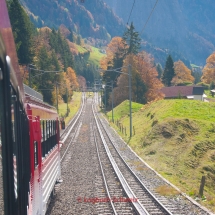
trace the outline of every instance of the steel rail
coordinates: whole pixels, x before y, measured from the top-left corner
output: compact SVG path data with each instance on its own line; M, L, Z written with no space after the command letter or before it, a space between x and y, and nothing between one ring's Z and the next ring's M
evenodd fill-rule
M169 215L173 215L157 198L152 193L142 182L136 174L129 166L119 152L115 145L110 138L109 134L108 134L106 129L105 128L103 124L99 118L98 116L98 118L102 127L105 132L107 137L117 153L119 157L128 169L130 172L140 184L143 189L149 194L164 211L166 213Z
M104 137L103 135L97 119L96 116L93 105L92 107L93 113L96 123L98 130L104 146L109 159L114 170L125 192L128 197L128 198L132 199L136 199L138 200L136 202L132 201L131 200L131 204L135 207L134 208L138 214L145 215L149 215L149 214L137 198L128 184L122 173L119 169L108 147Z
M83 109L85 103L84 98L85 100L85 92L82 97L81 107L78 112L77 112L73 118L69 123L67 127L61 135L61 138L63 138L62 142L66 142L65 141L67 138L69 134L74 126L72 126L76 123L77 119L80 115ZM64 139L63 137L64 135ZM73 122L74 121L76 122Z
M79 120L82 113L83 111L83 109L85 105L85 101L83 101L83 104L81 110L78 115L76 119L75 120L75 121L70 128L65 138L63 139L65 140L67 138L71 131L77 123L78 119L79 121L78 126L77 125L74 133L74 136L73 136L68 144L68 145L62 157L61 158L60 162L62 162L66 154L70 147L70 145L75 141L73 141L76 136L76 134L78 130L79 126L81 122L81 120Z
M105 185L106 191L107 194L109 199L110 199L110 203L113 211L114 213L114 215L117 215L117 213L114 205L112 201L111 202L111 197L107 183L107 182L104 172L101 160L100 158L98 146L96 138L95 131L93 132L94 138L94 139L96 147L97 155L99 162L100 167L102 174L103 180Z

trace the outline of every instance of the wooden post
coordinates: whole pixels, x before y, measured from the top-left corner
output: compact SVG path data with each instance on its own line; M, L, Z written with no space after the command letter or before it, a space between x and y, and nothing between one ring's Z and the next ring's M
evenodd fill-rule
M125 129L125 135L127 136L126 130L126 126Z
M200 187L199 192L199 196L202 197L203 195L204 188L205 182L205 176L202 176Z

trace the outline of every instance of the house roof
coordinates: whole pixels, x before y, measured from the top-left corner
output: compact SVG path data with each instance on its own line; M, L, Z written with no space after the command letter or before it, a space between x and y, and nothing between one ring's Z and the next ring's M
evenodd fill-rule
M201 86L172 86L170 87L165 87L160 90L161 92L165 94L165 98L175 98L180 97L178 96L185 97L195 95L203 95L204 91L204 88Z

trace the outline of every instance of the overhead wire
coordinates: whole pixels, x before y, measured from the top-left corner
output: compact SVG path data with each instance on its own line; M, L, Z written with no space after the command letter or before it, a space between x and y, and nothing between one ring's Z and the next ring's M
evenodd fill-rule
M141 35L147 24L156 6L159 0L156 0L156 1L153 8L152 9L150 14L147 20L146 19L146 23L144 25L142 30L140 34Z
M131 15L132 14L135 3L135 0L134 1L131 9L127 23L127 25L128 25Z

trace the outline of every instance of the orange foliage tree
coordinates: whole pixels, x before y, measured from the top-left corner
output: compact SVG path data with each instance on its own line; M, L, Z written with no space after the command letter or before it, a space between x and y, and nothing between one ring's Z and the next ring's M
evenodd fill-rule
M137 56L137 68L140 74L143 81L146 84L147 90L145 97L146 95L147 102L149 102L163 98L163 94L159 91L163 86L162 82L158 78L158 73L154 64L154 59L147 53L143 51Z
M215 82L215 52L213 53L207 58L206 63L206 64L203 70L203 74L201 80L203 82L207 84L210 84L211 82Z
M100 64L101 68L105 70L109 68L114 66L114 58L119 59L123 59L124 55L124 46L123 39L120 37L114 37L108 45L106 49L106 56L101 59Z
M138 102L140 103L144 103L163 98L163 97L162 93L158 91L163 87L163 85L159 79L157 78L158 74L155 66L153 66L153 59L145 52L143 52L138 55L134 55L132 54L128 55L124 61L122 72L127 73L128 73L128 69L127 65L131 64L132 80L132 101ZM117 86L114 90L114 105L118 105L119 104L123 101L129 98L128 93L129 93L128 82L128 76L129 75L121 74L117 81ZM109 102L111 101L112 97L110 97L110 101Z
M177 85L182 84L188 82L189 82L193 83L194 79L194 78L191 74L191 70L186 67L184 63L180 60L174 63L174 65L175 75L172 80L171 82L173 85Z
M67 77L70 82L70 88L74 89L73 90L78 88L79 86L77 79L77 77L75 71L70 67L68 67L67 70Z

